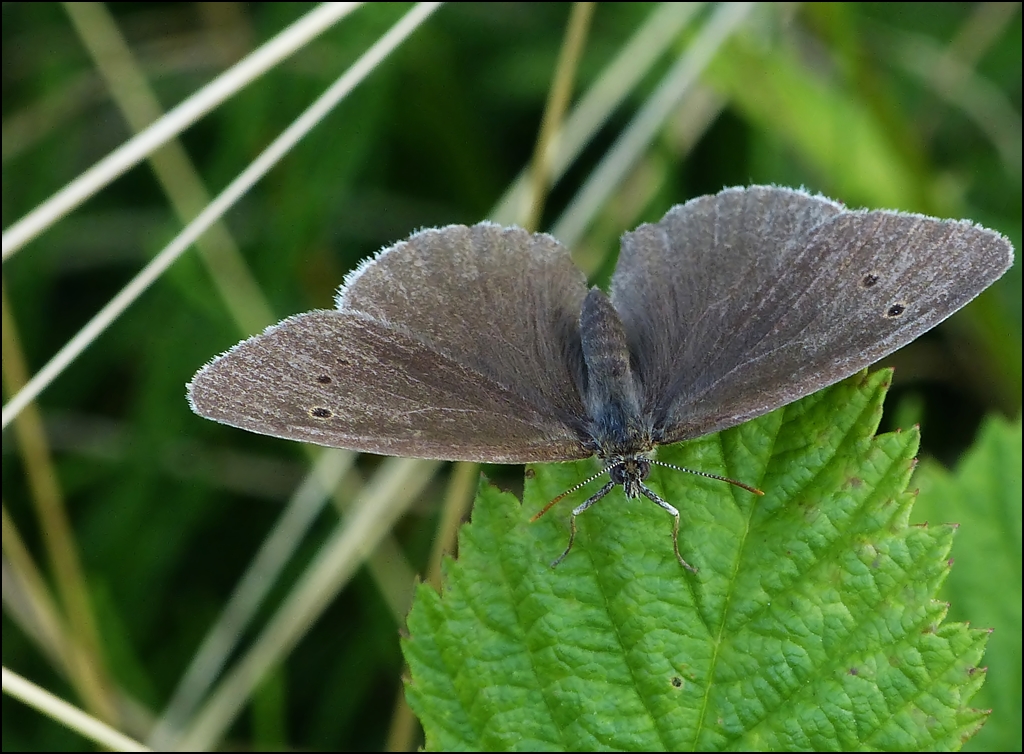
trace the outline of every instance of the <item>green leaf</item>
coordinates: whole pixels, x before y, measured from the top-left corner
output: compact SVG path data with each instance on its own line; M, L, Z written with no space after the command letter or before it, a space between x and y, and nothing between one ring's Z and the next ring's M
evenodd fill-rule
M914 431L874 437L890 372L866 373L739 427L658 451L661 460L754 483L767 493L762 498L729 485L665 469L653 470L648 484L681 511L680 552L699 572L683 571L672 552L672 518L651 502L626 500L618 489L579 517L576 546L557 569L548 566L568 542L568 510L585 498L582 490L531 525L528 517L595 468L593 462L536 466L528 475L523 503L483 483L470 523L461 531L459 560L447 562L444 595L420 586L403 646L411 672L406 695L424 725L428 750L952 749L979 727L985 715L966 706L985 676L976 669L988 633L943 622L947 606L932 599L949 569L952 526L908 527L912 495L906 492L919 437Z
M957 619L970 619L975 626L994 629L985 656L989 678L973 703L993 711L982 730L967 747L975 751L1021 751L1022 742L1021 706L1022 586L1022 530L1021 507L1022 483L1022 432L1020 418L1013 425L1001 419L991 419L985 424L976 443L953 474L934 462L924 462L913 479L921 488L913 519L960 523L953 550L956 565L939 595L951 603L951 615Z

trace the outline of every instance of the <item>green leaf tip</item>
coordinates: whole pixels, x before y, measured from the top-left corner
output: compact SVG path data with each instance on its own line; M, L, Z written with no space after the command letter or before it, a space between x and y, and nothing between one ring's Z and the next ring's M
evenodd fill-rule
M749 482L766 492L762 498L720 482L655 467L647 483L681 511L680 550L699 573L682 570L672 550L672 518L651 502L627 500L618 489L580 516L575 547L557 569L547 564L565 548L573 496L530 525L530 516L596 468L593 461L536 466L526 480L523 502L484 483L459 541L459 559L447 563L443 595L420 586L402 646L411 671L406 697L424 726L428 750L954 749L981 724L984 714L966 707L985 675L977 670L987 633L943 622L947 607L933 598L948 573L952 527L907 525L913 496L907 490L918 442L917 430L875 436L890 372L864 373L742 426L658 451L660 460Z

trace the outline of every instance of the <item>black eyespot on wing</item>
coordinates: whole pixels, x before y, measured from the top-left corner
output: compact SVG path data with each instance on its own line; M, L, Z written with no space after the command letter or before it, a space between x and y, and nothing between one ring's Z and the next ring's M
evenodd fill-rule
M331 410L324 407L313 407L309 412L310 417L325 419L333 417L333 412Z
M900 317L906 310L905 304L901 303L893 303L888 309L886 313L887 317L892 319Z

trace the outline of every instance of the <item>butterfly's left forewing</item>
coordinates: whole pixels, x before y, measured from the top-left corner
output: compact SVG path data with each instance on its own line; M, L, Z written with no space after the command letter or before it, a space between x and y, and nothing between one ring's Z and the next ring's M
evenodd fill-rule
M613 279L613 301L620 312L633 344L655 343L651 352L636 351L649 409L663 443L684 439L738 424L837 382L903 346L958 310L1003 274L1012 262L1012 249L1006 238L973 224L884 211L849 212L832 202L787 189L755 187L725 192L670 211L660 223L627 234L619 270ZM665 321L664 311L677 311L676 321ZM722 207L705 207L700 203L717 200ZM656 300L659 309L646 308Z

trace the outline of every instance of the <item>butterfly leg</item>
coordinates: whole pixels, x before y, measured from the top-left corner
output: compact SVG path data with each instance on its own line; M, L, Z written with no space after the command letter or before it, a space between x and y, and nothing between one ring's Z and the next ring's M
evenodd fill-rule
M655 493L644 485L640 485L640 489L643 494L662 508L671 514L674 518L673 541L675 555L682 566L693 573L697 573L698 569L687 563L680 554L678 543L678 535L680 524L680 514L676 508L661 498Z
M605 485L596 493L574 509L571 514L570 521L570 536L568 544L565 550L556 560L551 563L552 568L558 566L568 554L573 545L576 533L576 517L610 492L615 486L615 482L610 482Z

